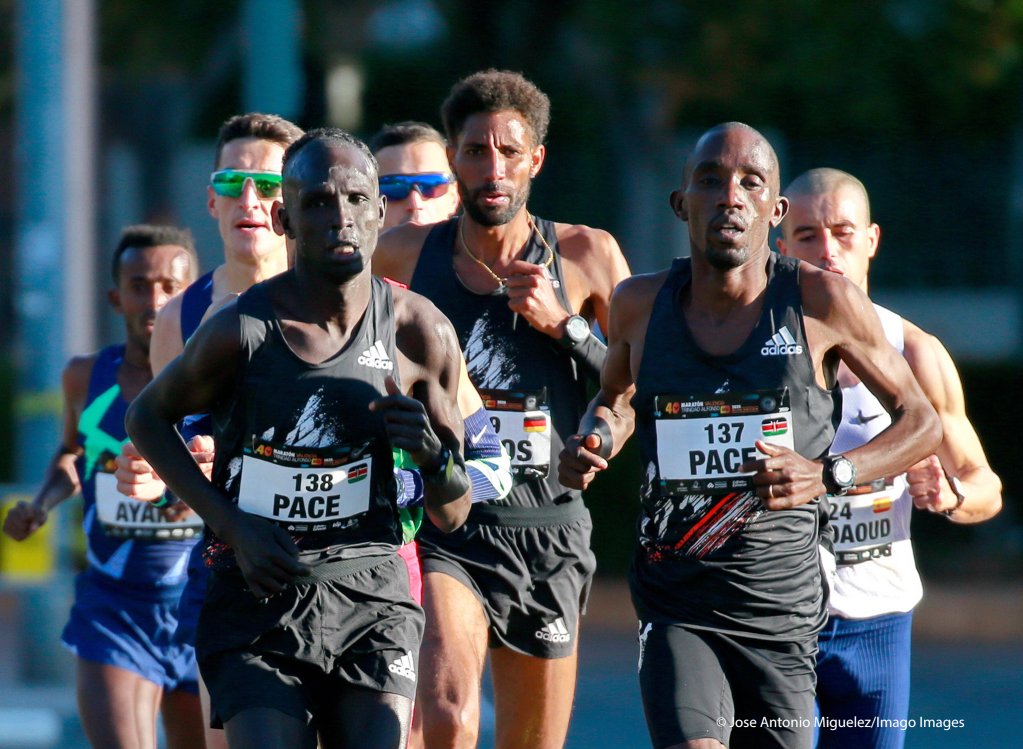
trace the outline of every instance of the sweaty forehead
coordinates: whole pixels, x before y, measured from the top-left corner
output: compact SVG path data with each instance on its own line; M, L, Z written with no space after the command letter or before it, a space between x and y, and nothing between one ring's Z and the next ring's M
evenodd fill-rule
M775 186L779 180L779 171L776 155L770 144L755 130L739 127L714 130L703 136L698 143L687 163L686 177L697 169L723 166L762 173Z
M799 216L809 222L818 222L829 225L845 223L864 226L869 223L867 205L861 192L852 185L840 184L824 192L796 194L790 197L790 212L795 216Z
M376 171L372 164L358 148L342 142L324 140L310 143L301 150L287 166L285 177L289 183L321 183L333 179L359 180L376 181Z
M499 110L491 112L478 112L471 115L465 120L459 139L462 143L485 143L493 139L501 143L531 144L532 140L531 130L525 118L517 110Z

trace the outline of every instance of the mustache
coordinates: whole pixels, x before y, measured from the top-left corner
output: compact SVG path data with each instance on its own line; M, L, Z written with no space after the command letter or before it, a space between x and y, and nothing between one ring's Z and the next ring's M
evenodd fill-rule
M509 195L514 193L514 186L494 181L492 182L488 182L477 188L471 191L471 196L476 197L484 193L493 192L497 192Z
M724 214L712 220L709 225L712 230L717 230L727 226L733 227L742 231L748 229L749 224L743 217L733 214Z

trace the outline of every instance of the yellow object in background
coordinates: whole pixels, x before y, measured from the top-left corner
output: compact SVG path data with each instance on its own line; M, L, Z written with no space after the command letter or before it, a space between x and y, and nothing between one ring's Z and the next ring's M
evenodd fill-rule
M6 535L0 534L0 571L6 583L36 583L46 580L54 574L56 562L56 553L53 535L55 530L53 524L48 522L30 537L20 542L16 542ZM0 523L4 520L8 511L20 501L31 501L32 496L28 494L7 493L0 495Z

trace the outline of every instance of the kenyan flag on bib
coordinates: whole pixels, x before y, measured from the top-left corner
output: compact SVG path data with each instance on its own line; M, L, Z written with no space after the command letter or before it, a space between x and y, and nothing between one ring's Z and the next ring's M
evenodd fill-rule
M788 421L784 418L769 418L763 420L761 425L762 433L765 437L779 436L787 433L788 429Z

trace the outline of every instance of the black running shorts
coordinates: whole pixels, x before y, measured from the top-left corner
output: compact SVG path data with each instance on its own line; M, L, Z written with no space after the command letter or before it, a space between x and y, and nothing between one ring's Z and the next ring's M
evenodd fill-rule
M575 651L579 618L585 609L596 561L589 545L592 525L588 511L581 501L551 508L498 508L500 515L482 504L475 507L469 521L451 534L442 534L426 524L419 538L420 556L424 573L443 573L455 578L473 592L480 602L488 619L490 647L506 647L523 654L548 659L567 657Z
M661 749L701 738L714 738L731 749L811 749L813 734L816 642L812 639L793 641L745 638L713 631L688 629L680 625L640 622L639 637L640 654L639 667L640 686L648 727L654 748Z
M213 725L220 725L244 709L269 706L303 721L313 720L321 695L335 693L339 682L414 699L424 619L422 609L410 598L408 573L403 561L396 555L335 563L316 568L317 578L303 581L261 602L246 589L240 574L213 572L196 632L200 669L211 696Z

